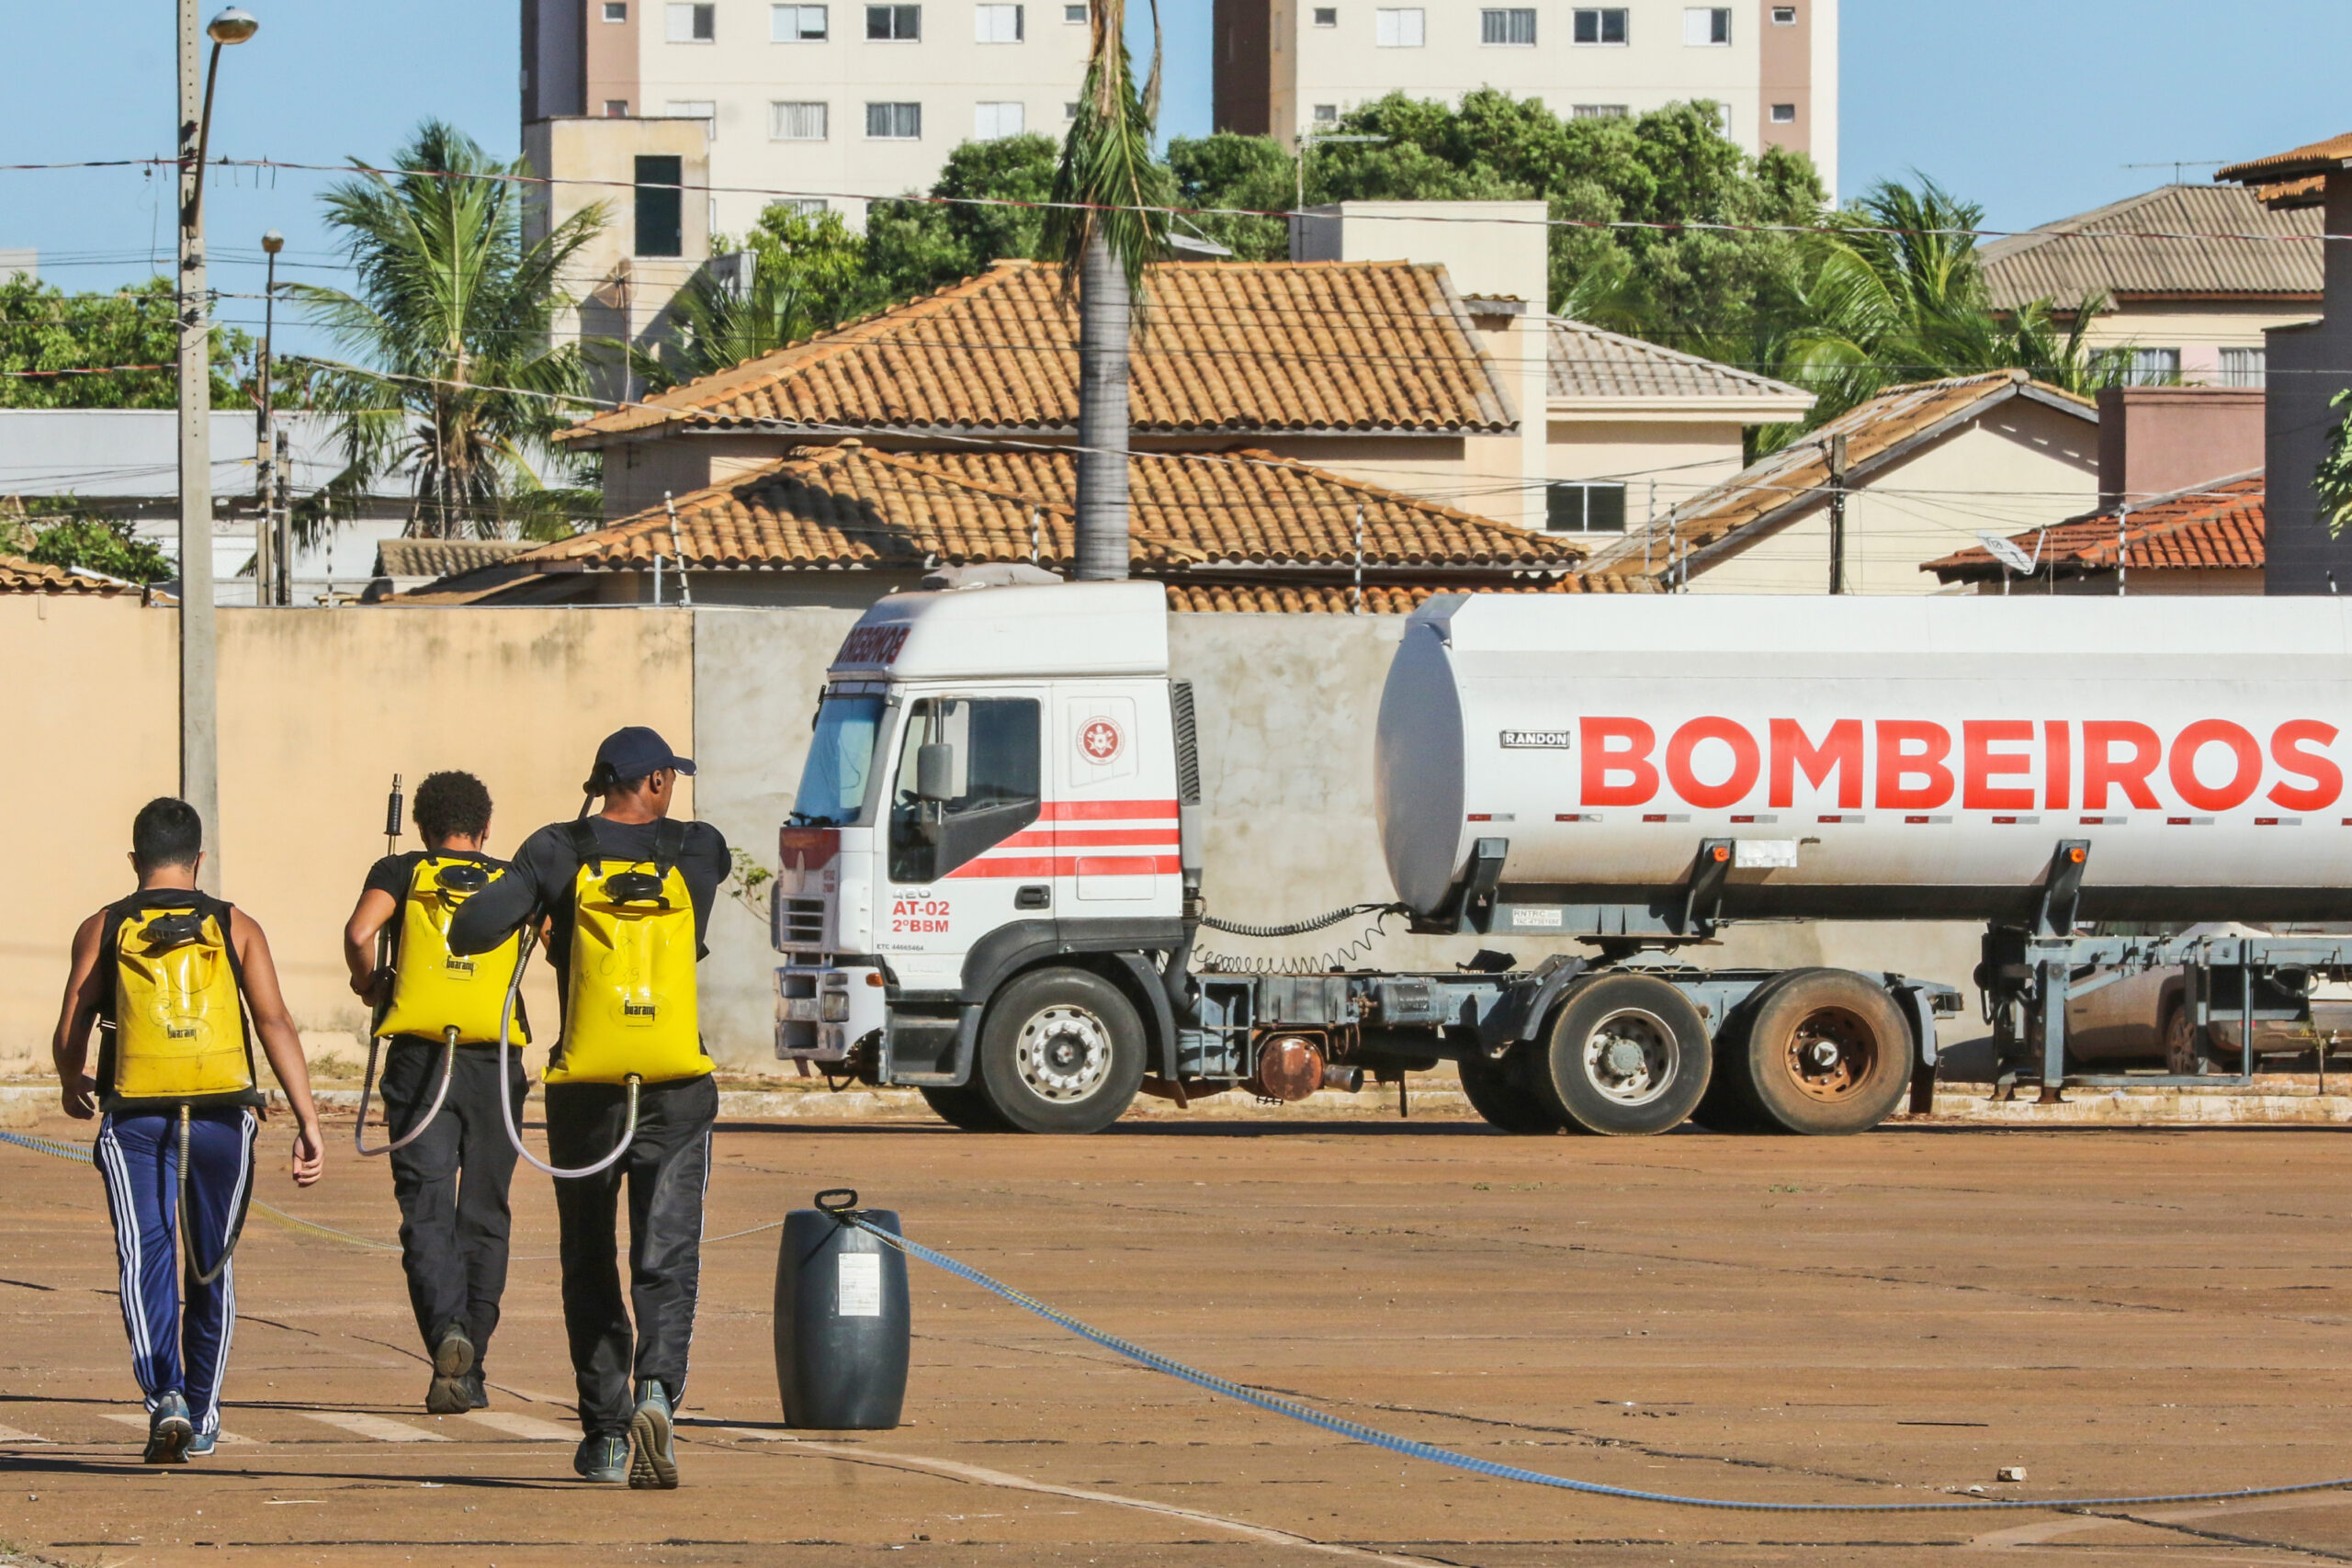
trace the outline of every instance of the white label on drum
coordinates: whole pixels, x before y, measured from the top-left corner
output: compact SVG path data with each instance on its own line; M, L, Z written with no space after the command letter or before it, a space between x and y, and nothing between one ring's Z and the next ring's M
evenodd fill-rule
M839 1253L837 1316L879 1317L882 1314L882 1257L877 1253Z

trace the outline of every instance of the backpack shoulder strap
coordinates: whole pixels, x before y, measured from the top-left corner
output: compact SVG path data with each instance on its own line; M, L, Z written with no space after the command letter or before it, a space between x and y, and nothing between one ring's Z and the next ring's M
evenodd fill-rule
M665 817L657 826L654 838L656 876L664 880L681 857L686 835L687 824Z
M576 856L583 864L600 868L603 856L592 822L586 818L574 819L564 825Z
M97 999L99 1018L111 1024L116 1015L120 960L120 935L122 928L135 911L135 898L119 901L104 908L96 968L100 977L100 990Z

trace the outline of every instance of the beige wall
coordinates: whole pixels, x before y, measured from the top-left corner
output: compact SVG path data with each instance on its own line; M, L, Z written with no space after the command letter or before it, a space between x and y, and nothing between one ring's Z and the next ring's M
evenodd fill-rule
M1555 416L1547 425L1546 476L1556 480L1614 479L1627 483L1629 524L1643 518L1651 483L1656 483L1659 513L1735 476L1743 465L1743 426L1736 421L1630 420Z
M2095 317L2084 332L2085 343L2095 348L2117 347L2171 348L2180 351L2183 381L2194 384L2221 385L2220 350L2223 347L2264 348L2266 330L2312 320L2320 312L2316 302L2283 309L2267 305L2191 301L2178 302L2131 300Z
M346 988L338 936L368 867L381 852L384 793L395 770L413 786L428 771L456 767L479 773L498 803L491 849L505 853L542 822L571 816L597 740L622 723L650 723L682 747L692 733L691 615L684 611L468 610L418 609L220 611L221 892L255 917L269 934L299 1027L354 1043L366 1017ZM43 671L18 686L38 734L57 746L56 763L11 771L25 796L12 801L17 821L42 823L23 848L31 897L14 903L0 930L0 1065L46 1058L69 938L81 918L131 886L123 860L131 816L146 798L176 792L175 615L117 602L46 601L0 598L0 659L9 670ZM535 1015L553 1019L554 994L535 968Z
M2009 400L1962 430L1926 447L1905 463L1876 474L1848 501L1845 563L1849 592L1917 594L1951 592L1920 565L1977 544L1980 531L2009 536L2095 510L2098 499L2097 425L2020 398ZM1725 560L1693 574L1689 588L1695 592L1817 593L1827 592L1829 525L1825 504Z

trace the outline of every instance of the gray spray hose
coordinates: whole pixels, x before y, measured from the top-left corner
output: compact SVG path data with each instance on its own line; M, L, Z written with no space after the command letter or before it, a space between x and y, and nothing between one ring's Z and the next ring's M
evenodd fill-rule
M535 935L526 929L519 943L516 964L502 1010L498 1077L503 1124L513 1147L523 1159L536 1168L557 1179L580 1179L598 1174L617 1162L632 1145L639 1116L640 1078L635 1074L628 1076L628 1121L618 1144L605 1157L589 1166L572 1168L559 1168L537 1158L524 1145L514 1113L508 1061L512 1048L511 1025Z
M184 1102L179 1109L176 1210L187 1271L196 1285L209 1286L226 1270L240 1240L251 1199L251 1173L247 1174L243 1197L227 1233L220 1256L209 1270L199 1269L197 1264L197 1237L189 1194L189 1165L191 1151L191 1108Z
M445 1032L445 1058L438 1089L431 1105L406 1134L373 1149L366 1145L364 1133L382 1037L370 1033L368 1064L363 1077L363 1088L354 1141L356 1153L363 1156L383 1156L405 1146L418 1137L436 1118L445 1102L452 1080L458 1030L453 1024Z

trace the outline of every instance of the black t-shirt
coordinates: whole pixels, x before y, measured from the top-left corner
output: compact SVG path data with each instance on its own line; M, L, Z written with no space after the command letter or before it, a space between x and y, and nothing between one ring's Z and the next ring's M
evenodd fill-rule
M489 950L526 921L542 915L552 920L547 958L567 982L571 931L573 886L582 863L573 844L573 823L549 824L531 835L519 849L509 874L495 881L458 908L448 933L452 951L461 954ZM675 863L688 889L695 911L698 957L707 955L707 926L719 887L732 871L731 858L722 833L709 823L683 822L684 839ZM650 862L655 858L657 823L625 824L596 817L587 818L600 849L615 861Z
M405 900L412 886L417 864L428 857L444 862L469 862L495 872L511 869L508 863L480 853L455 850L418 850L382 856L371 867L365 881L365 890L382 891L395 899L396 910L385 929L390 933L394 964L398 963L398 950L404 924Z

